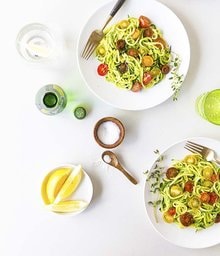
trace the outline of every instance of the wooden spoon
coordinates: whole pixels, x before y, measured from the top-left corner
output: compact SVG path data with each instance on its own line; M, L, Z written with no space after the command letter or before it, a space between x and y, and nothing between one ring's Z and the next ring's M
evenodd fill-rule
M136 185L138 183L135 179L135 178L130 175L122 166L119 161L116 155L111 151L104 151L102 154L102 160L106 163L116 168L124 174L132 183Z

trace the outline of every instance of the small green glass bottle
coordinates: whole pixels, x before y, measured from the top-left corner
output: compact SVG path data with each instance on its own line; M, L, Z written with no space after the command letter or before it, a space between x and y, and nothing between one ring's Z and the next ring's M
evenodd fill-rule
M57 85L53 84L49 84L44 86L36 93L35 103L38 109L43 113L49 115L55 115L63 111L66 106L67 102L67 98L65 93L61 87Z

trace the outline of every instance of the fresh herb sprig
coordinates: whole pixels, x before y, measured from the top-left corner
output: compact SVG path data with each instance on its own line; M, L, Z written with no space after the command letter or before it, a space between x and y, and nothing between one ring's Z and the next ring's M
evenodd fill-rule
M171 87L174 92L173 99L173 101L176 101L178 98L182 84L184 79L184 75L183 74L179 74L179 68L181 63L181 59L180 58L177 54L173 53L173 59L171 60L171 64L173 67L171 71L171 77L169 77L169 80L171 80Z
M153 201L149 201L148 204L153 206L154 210L154 214L156 222L158 222L157 211L158 208L161 204L160 194L161 184L163 176L163 172L164 168L162 165L163 159L164 161L164 156L160 154L160 153L158 149L153 152L157 155L157 158L155 162L155 164L152 171L150 173L149 170L148 170L143 173L147 175L146 182L150 182L150 192L156 194L157 194L157 199Z

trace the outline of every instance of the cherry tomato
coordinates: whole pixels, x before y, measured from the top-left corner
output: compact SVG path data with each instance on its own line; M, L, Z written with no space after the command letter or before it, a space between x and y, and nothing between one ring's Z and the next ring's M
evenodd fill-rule
M131 90L134 92L139 92L142 88L142 84L140 82L136 81L132 86Z
M192 214L191 214L187 212L181 215L180 216L180 222L181 222L183 226L189 226L194 223L194 220Z
M148 67L152 66L154 61L152 57L148 55L144 55L146 56L143 56L142 60L142 64L144 67Z
M187 181L184 186L184 191L190 192L190 194L193 190L193 187L194 185L192 181Z
M172 216L176 214L176 208L174 207L170 207L167 212L168 212L168 214Z
M213 176L213 171L212 167L208 166L206 167L202 170L202 174L205 179L207 180L211 180L212 174Z
M171 167L167 169L166 173L166 177L169 179L176 177L179 171L177 171L179 170L174 167Z
M145 85L149 84L152 79L152 76L150 72L145 72L143 75L143 84Z
M127 73L128 67L126 63L121 63L120 65L119 63L118 70L121 74L124 74L126 71Z
M143 37L152 37L153 35L153 30L149 27L147 27L143 32Z
M98 48L98 54L101 54L99 55L104 56L106 52L105 48L101 46L101 47Z
M132 37L134 40L138 39L141 33L139 29L135 29L134 34L133 32Z
M170 223L174 222L174 218L172 214L171 216L168 212L165 212L163 215L164 220L168 223Z
M161 73L161 70L159 68L155 67L151 70L151 72L152 76L156 77L157 76Z
M167 65L163 65L161 68L161 72L164 74L168 74L170 70L170 67Z
M182 188L178 185L172 185L170 188L170 194L172 197L176 197L181 195L183 191L182 192Z
M129 21L125 20L123 20L119 23L119 27L122 29L124 29L128 27L129 25Z
M209 193L205 192L203 192L202 194L201 192L200 199L202 203L209 203L210 199L210 197Z
M193 209L201 207L200 206L200 202L199 198L198 198L195 196L191 198L190 199L188 202L188 206Z
M214 182L218 181L219 180L219 176L216 174L212 174L211 177L211 181Z
M209 204L213 205L213 204L217 202L218 198L218 195L214 192L209 192L210 197Z
M127 50L127 54L130 56L134 57L134 58L138 57L139 53L137 49L133 48L131 48Z
M126 44L125 40L121 39L119 39L116 43L116 48L119 50L124 50Z
M145 16L141 15L139 18L139 26L142 28L146 28L150 26L151 24L151 23L150 19Z
M108 70L108 65L104 63L103 63L99 65L97 69L98 74L101 76L105 76L107 74Z
M198 161L197 160L196 156L192 155L187 155L184 159L184 161L188 164L194 164Z

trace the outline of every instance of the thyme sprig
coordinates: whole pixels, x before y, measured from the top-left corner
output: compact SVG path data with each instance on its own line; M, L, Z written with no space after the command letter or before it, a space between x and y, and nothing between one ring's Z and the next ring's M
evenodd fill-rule
M171 60L171 64L173 67L171 71L171 77L169 77L169 80L171 80L171 87L174 92L173 99L173 101L176 101L178 98L182 84L184 79L184 75L183 74L179 74L179 69L181 62L180 56L175 53L173 53L173 59Z
M149 201L148 204L153 206L154 210L154 214L156 222L158 222L157 211L158 207L161 205L160 192L162 182L164 166L163 168L162 164L164 159L164 156L160 154L159 150L158 149L153 152L157 155L157 158L154 166L153 169L150 171L148 170L144 172L147 176L146 181L150 183L150 192L156 194L157 196L157 198L153 201Z

